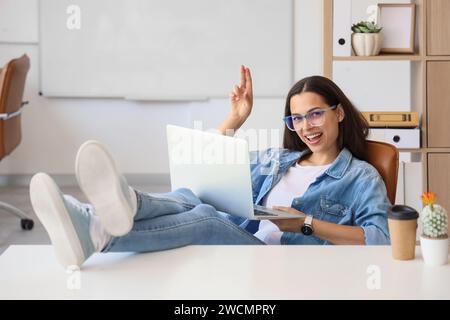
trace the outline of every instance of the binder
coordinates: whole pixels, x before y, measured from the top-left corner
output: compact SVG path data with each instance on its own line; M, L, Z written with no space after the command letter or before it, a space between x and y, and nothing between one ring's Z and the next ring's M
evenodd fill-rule
M351 56L351 26L352 0L334 0L333 5L333 56Z
M393 128L397 127L414 128L419 127L419 117L418 112L391 112L388 111L384 112L362 112L363 116L365 117L368 122L370 127L380 127Z

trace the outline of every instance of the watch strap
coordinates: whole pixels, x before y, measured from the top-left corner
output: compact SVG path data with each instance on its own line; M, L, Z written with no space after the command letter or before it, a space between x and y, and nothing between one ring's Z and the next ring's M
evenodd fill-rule
M309 226L313 226L312 225L313 216L311 215L307 215L304 221L304 224Z

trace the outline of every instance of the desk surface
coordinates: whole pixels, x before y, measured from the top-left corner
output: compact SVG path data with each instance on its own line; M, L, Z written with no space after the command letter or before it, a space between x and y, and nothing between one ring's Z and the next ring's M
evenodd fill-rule
M390 246L191 246L162 252L142 254L122 253L94 254L85 264L80 272L70 273L63 269L57 262L51 246L11 246L0 257L0 299L219 299L450 299L450 265L435 267L426 266L422 260L419 246L416 252L416 259L411 261L396 261L392 259Z

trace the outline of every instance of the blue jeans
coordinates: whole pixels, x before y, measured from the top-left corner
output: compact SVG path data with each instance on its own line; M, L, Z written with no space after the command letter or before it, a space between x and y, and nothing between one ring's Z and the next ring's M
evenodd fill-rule
M246 224L245 219L234 217L222 212L217 211L214 207L203 203L191 190L182 188L169 193L157 194L149 194L136 191L137 199L137 212L134 218L134 225L129 233L120 237L114 237L102 252L147 252L165 250L190 245L260 245L264 243L243 228Z

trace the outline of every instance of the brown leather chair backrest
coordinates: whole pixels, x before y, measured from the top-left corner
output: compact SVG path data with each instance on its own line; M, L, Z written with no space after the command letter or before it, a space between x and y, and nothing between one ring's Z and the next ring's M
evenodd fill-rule
M397 180L399 161L399 155L398 151L396 147L392 145L387 143L368 140L367 160L371 165L375 167L383 179L387 190L387 195L391 203L394 204L395 202L397 184Z
M19 58L9 61L1 70L0 77L0 114L6 114L14 112L18 110L22 107L23 96L27 73L30 67L29 59L27 55L24 55ZM19 144L21 140L21 114L7 120L0 120L0 159L11 153Z

